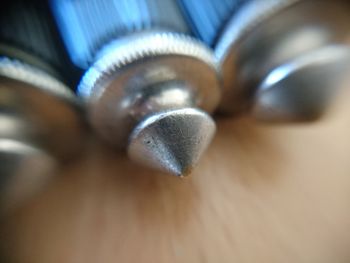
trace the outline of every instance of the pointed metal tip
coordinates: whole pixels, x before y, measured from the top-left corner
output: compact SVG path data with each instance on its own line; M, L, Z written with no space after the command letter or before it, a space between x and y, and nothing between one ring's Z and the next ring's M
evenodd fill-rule
M199 110L190 108L162 112L147 118L136 127L130 137L128 148L128 154L131 159L142 164L180 177L184 177L190 174L203 153L205 151L212 139L216 129L215 123L209 115Z
M46 185L53 177L58 164L55 158L48 153L30 143L4 138L0 138L0 204L0 214L7 213L28 202L31 198L44 189Z
M298 86L292 87L283 87L282 85L268 90L258 91L253 105L251 113L257 120L275 123L294 122L303 122L315 120L320 116L326 107L325 102L321 101L321 98L317 96L317 92L313 97L311 93L307 95L307 88L298 90Z
M259 120L274 122L282 122L291 121L302 122L315 120L322 116L337 94L340 88L347 86L350 69L350 48L341 46L332 46L320 49L296 58L289 63L282 65L269 74L257 91L252 110L252 115Z

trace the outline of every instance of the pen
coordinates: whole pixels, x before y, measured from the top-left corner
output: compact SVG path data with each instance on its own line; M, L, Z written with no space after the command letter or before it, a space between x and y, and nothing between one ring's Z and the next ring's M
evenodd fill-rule
M78 155L83 146L83 139L85 131L82 108L73 93L64 82L64 69L60 70L63 58L63 51L56 42L53 22L47 16L48 7L37 1L25 1L16 0L3 2L0 12L0 191L1 208L15 206L26 199L48 181L59 163L64 162Z
M235 114L249 111L252 116L259 120L274 122L311 121L319 118L327 109L340 89L347 86L350 58L349 42L350 6L348 1L337 0L333 1L321 0L250 0L246 1L232 0L219 1L211 0L198 1L194 0L180 0L182 8L198 37L214 48L216 56L220 63L223 73L223 98L220 108L221 112Z
M188 36L189 31L175 0L123 0L119 1L105 0L101 1L89 0L55 0L51 2L52 9L62 36L73 63L86 71L78 87L78 94L86 101L90 122L97 133L106 141L120 149L124 149L132 160L156 169L180 176L189 174L211 140L215 131L215 124L209 115L218 105L221 92L216 60L210 49L200 42Z

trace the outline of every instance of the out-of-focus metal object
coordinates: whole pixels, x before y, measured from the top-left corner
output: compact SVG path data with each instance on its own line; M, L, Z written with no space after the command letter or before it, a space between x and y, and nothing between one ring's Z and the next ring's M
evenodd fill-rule
M100 1L66 0L60 1L52 1L52 8L71 58L75 64L87 70L78 88L79 94L87 101L90 121L97 133L108 142L120 148L126 149L131 159L148 166L180 176L188 174L212 139L216 126L208 113L214 111L218 104L220 96L220 86L215 58L209 49L199 42L187 36L188 29L174 0L138 0L118 1L106 0Z
M277 122L294 121L307 121L316 119L322 115L336 94L339 87L343 87L349 72L350 56L349 40L350 34L350 5L348 1L336 0L332 1L324 0L272 0L226 1L222 3L212 0L206 0L213 8L203 8L199 1L183 0L183 6L194 27L215 28L217 34L206 35L202 33L198 36L207 38L207 43L215 47L215 53L221 64L223 73L224 93L220 111L228 113L238 113L249 110L254 117L260 120ZM204 19L205 13L210 13L209 19ZM226 4L227 8L222 8Z
M0 13L0 166L0 197L1 209L11 209L25 201L33 194L38 192L51 178L60 162L68 160L79 153L83 145L85 127L82 115L82 109L74 95L59 77L59 66L65 67L62 63L61 53L63 50L55 43L53 30L50 26L50 21L47 17L48 8L45 9L40 1L6 1L2 6Z

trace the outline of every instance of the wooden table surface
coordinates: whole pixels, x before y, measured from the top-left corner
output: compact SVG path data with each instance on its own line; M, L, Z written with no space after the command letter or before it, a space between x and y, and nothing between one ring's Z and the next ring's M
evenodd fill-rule
M93 143L80 161L62 168L55 180L27 204L2 220L1 229L1 247L8 262L33 263L77 263L142 262L147 263L190 262L289 263L350 263L350 106L349 95L339 103L323 121L310 125L275 126L258 124L249 118L231 119L219 118L217 136L194 172L189 178L182 179L155 173L131 163L124 156L102 146Z

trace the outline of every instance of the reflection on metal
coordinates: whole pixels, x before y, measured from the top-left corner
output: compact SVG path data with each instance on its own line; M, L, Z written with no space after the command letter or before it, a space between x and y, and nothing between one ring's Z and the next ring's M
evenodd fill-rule
M212 119L206 112L213 112L219 103L220 95L220 86L217 66L212 52L199 42L183 34L187 32L187 27L174 0L97 1L65 1L52 1L52 7L71 58L76 64L87 69L78 87L78 92L85 100L88 105L90 121L97 133L108 142L127 151L132 159L152 167L178 175L183 172L191 170L211 139L214 129ZM166 153L158 147L148 147L142 144L140 139L151 134L154 141L160 142L168 141ZM135 153L135 148L149 153L150 159L144 159ZM194 118L198 121L197 128L208 127L201 132L189 127ZM173 127L172 133L164 133L164 129L160 129L165 122ZM186 156L186 161L177 162L177 170L169 160L177 160ZM197 145L186 144L196 141ZM177 136L176 132L184 132ZM158 157L165 153L163 158Z
M224 96L221 105L221 111L227 113L240 113L244 111L248 111L259 120L278 122L293 121L308 121L319 118L325 111L338 91L338 87L344 87L343 79L349 72L349 64L350 8L348 1L337 0L333 1L301 0L251 0L241 2L239 8L230 14L231 18L228 22L222 21L217 37L214 43L216 55L221 64L223 75ZM187 9L189 15L194 14L192 20L197 17L192 9ZM231 6L236 5L237 1L231 0ZM210 12L200 8L204 12Z
M179 176L186 176L191 172L195 163L197 163L202 153L205 151L215 132L215 125L211 118L206 114L194 109L179 109L155 115L140 123L134 130L130 138L130 144L128 148L129 155L133 160Z
M82 110L74 95L62 81L65 77L72 76L65 55L56 32L54 22L49 15L49 6L42 1L11 0L3 3L0 12L0 168L0 210L16 207L26 201L33 194L38 192L51 178L58 162L69 160L78 153L82 147L85 127L82 116Z
M1 136L0 141L0 177L0 202L2 211L10 212L11 211L27 201L49 183L55 173L55 169L57 168L57 160L47 153L42 151L38 148L30 144L16 140L5 139Z
M328 108L340 91L340 88L346 86L349 81L348 72L350 72L350 52L348 47L340 46L328 46L328 47L317 49L295 59L277 68L269 74L258 89L252 113L257 119L268 121L305 121L317 119Z
M32 194L46 184L54 173L58 160L67 160L78 153L82 146L82 136L84 129L79 112L79 106L70 92L64 85L44 72L21 62L4 57L0 61L0 184L1 192L0 197L1 209L13 208L26 200Z

